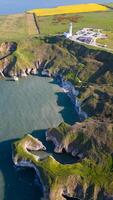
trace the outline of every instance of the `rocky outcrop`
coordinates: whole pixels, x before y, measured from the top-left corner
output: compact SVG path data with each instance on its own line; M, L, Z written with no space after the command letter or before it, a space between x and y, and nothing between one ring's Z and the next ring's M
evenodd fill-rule
M23 140L23 142L17 147L21 150L22 148L24 152L25 151L29 156L31 154L30 151L33 151L46 150L45 146L42 144L42 142L37 139L32 137L31 135L27 135ZM13 159L14 163L18 163L18 154L17 156L13 156ZM40 155L39 157L34 155L35 158L36 156L36 159L40 159ZM17 141L16 146L18 143Z
M9 52L14 52L15 51L17 47L17 43L15 42L3 42L0 46L0 53L3 54L4 53L5 54Z
M0 69L0 77L3 78L5 77L2 71Z
M26 68L25 73L27 74L25 75L30 75L31 69L30 68Z
M21 79L23 77L27 77L27 75L26 70L22 69L21 69L19 73L18 71L18 75Z
M35 151L46 150L45 146L42 143L42 142L37 139L32 137L31 135L26 135L21 144L19 145L17 141L17 143L13 145L13 149L12 158L15 165L15 166L19 167L23 167L32 168L35 170L37 177L38 181L38 185L41 189L43 192L44 196L44 200L48 199L47 198L47 194L48 194L46 190L46 187L45 187L40 175L39 171L35 164L28 159L24 157L20 159L19 155L17 154L16 154L15 150L15 146L18 145L18 152L19 150L22 151L27 155L27 154L29 155L33 155L33 157L36 161L37 161L41 159L40 156L37 156L32 154L31 151Z
M46 133L46 139L47 141L51 141L54 143L55 147L54 151L57 153L62 153L65 149L65 152L70 153L74 156L76 156L81 160L85 157L93 158L94 159L99 160L100 156L99 152L103 153L106 149L108 153L112 154L113 144L113 134L112 132L113 126L112 122L105 120L107 121L102 121L94 119L90 119L85 121L81 123L76 123L75 125L71 126L68 125L64 123L62 123L56 128L49 129Z
M42 150L46 150L45 146L42 144L42 142L37 139L32 137L31 135L27 135L27 137L26 137L24 142L23 143L23 148L29 150L33 150L37 151Z
M41 143L36 139L29 135L26 135L25 137L18 141L13 144L13 160L16 166L29 167L35 169L37 175L40 179L40 182L43 187L44 196L43 200L57 200L74 199L72 200L81 199L88 200L92 198L94 200L106 199L107 200L112 199L113 191L113 186L111 181L113 176L111 172L110 173L111 167L107 164L109 163L109 159L104 163L104 167L103 169L103 165L99 164L99 165L95 162L88 159L84 160L83 162L79 163L64 165L56 161L53 157L54 156L49 155L45 158L41 159L38 158L38 156L34 155L33 152L29 152L27 149L39 149L43 147ZM105 177L107 177L107 189L106 186L106 181ZM108 165L106 169L106 164Z
M79 92L79 91L75 89L74 85L70 82L68 81L64 81L62 78L61 83L61 85L63 89L63 91L67 94L74 106L74 108L78 114L81 121L85 120L88 116L87 113L82 110L80 102L77 96L78 96Z
M33 75L37 75L37 69L35 68L31 68L30 74Z
M81 102L81 108L86 112L87 112L89 117L93 117L94 116L99 119L103 119L108 118L106 119L112 120L113 118L113 97L112 92L113 88L112 85L104 85L92 84L94 85L90 85L83 87L81 87L78 98Z

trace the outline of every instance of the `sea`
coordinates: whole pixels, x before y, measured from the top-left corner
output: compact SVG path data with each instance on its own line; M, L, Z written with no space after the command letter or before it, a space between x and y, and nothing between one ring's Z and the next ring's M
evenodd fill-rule
M0 200L40 200L41 194L42 196L42 191L38 185L36 180L37 178L34 170L29 169L25 168L16 168L12 161L12 145L14 141L22 137L26 134L31 134L41 140L46 146L48 153L51 153L59 162L64 163L73 162L73 158L71 156L59 155L59 156L53 153L54 149L54 145L47 143L45 137L45 131L49 128L58 126L63 120L67 123L72 124L76 121L78 121L78 116L69 98L63 91L52 79L38 76L34 76L16 81L11 81L10 79L2 80L0 82Z

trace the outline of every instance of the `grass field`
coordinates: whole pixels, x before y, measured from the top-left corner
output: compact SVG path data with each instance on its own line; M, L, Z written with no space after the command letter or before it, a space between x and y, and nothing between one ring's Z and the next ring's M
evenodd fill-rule
M66 14L86 12L104 11L108 10L108 8L104 6L97 4L81 4L77 5L73 5L65 6L60 6L55 8L39 9L35 9L29 12L33 13L32 12L37 14L37 16L48 16L53 15Z
M0 41L2 41L6 40L6 39L10 41L11 40L17 41L27 37L30 36L37 34L37 32L34 21L32 14L15 14L17 15L12 15L0 16Z
M113 48L113 20L112 22L113 16L113 11L111 10L103 12L82 13L76 14L60 15L52 16L38 17L38 21L41 33L41 34L46 35L51 34L49 35L54 35L60 33L62 33L68 31L69 23L72 22L73 24L73 33L74 33L80 29L86 27L97 28L101 29L108 35L108 39L105 39L98 42L100 42L104 44L107 44L109 48ZM48 27L47 25L48 23Z
M100 11L96 12L79 13L75 14L51 15L53 16L37 16L37 19L41 34L42 35L50 35L61 34L64 32L68 31L68 27L70 22L74 23L73 24L73 33L74 33L80 29L85 27L89 27L102 29L105 34L109 35L107 39L102 40L98 41L103 44L107 44L109 48L113 48L113 20L112 22L113 16L113 10L110 10L101 12ZM23 39L37 35L37 31L34 22L32 14L16 14L18 15L0 16L0 41L4 41L8 40L19 41Z

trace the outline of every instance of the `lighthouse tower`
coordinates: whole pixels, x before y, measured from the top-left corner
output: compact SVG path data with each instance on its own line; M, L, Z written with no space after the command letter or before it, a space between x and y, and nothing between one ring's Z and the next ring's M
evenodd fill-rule
M72 37L73 27L72 23L70 23L69 28L69 37Z
M67 39L68 38L72 37L73 32L72 34L73 30L73 26L71 22L69 25L69 31L64 33L64 35Z

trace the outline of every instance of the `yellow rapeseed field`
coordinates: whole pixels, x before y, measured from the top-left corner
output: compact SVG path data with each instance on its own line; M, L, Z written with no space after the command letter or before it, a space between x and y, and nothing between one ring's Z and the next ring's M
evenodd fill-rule
M103 11L109 10L108 9L108 8L104 6L97 4L93 4L89 3L91 4L84 4L74 5L64 6L60 6L55 8L39 9L35 9L28 12L33 13L34 13L38 16L47 16L52 15L67 14L75 13L88 12Z

